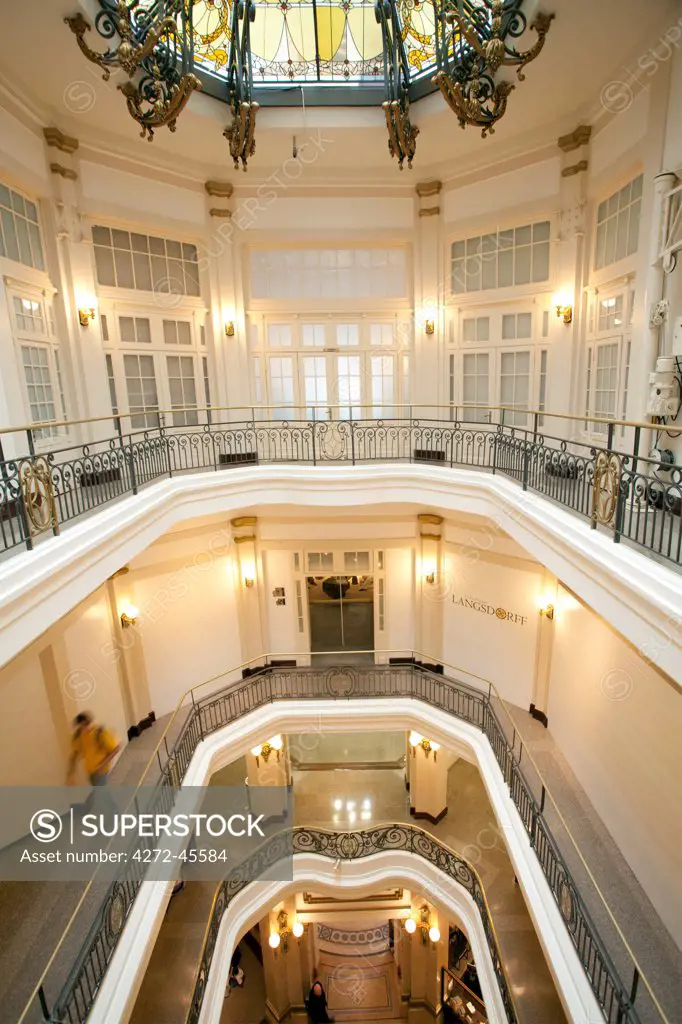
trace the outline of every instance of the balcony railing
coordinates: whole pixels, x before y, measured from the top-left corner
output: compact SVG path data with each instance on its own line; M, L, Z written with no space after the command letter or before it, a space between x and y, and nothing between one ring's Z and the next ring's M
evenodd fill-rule
M506 974L485 892L477 872L469 862L424 830L406 823L385 823L371 828L350 832L337 832L301 826L286 831L281 842L271 842L252 856L247 863L239 866L217 887L204 939L186 1024L198 1024L221 923L233 899L249 885L256 874L262 874L283 857L305 853L336 860L351 861L390 851L408 852L423 859L436 868L450 881L465 888L472 898L480 916L508 1024L520 1024L512 993L512 989Z
M281 662L285 655L266 655L201 684L215 686L217 679L243 674L244 678L202 697L198 687L185 693L139 783L150 784L153 765L158 766L155 800L148 809L166 811L171 807L197 746L206 736L261 707L278 701L412 699L439 709L476 727L486 736L595 997L601 1007L605 1024L671 1024L617 923L559 809L493 685L479 689L442 674L442 666L431 665L417 652L403 652L386 665L283 668ZM144 861L129 857L124 878L106 887L97 909L84 924L83 910L97 883L91 880L17 1024L85 1024L144 878ZM65 981L59 967L64 961L65 939L77 931L86 936ZM171 750L166 746L166 735L183 707L189 713ZM399 652L373 652L385 658ZM597 928L591 907L598 916L601 926Z
M122 414L116 418L9 430L4 449L16 451L12 458L0 455L0 553L21 547L32 548L37 539L126 495L134 494L152 482L174 476L247 466L280 464L337 465L407 462L438 468L461 467L502 475L583 517L594 527L609 531L616 543L624 539L678 567L682 561L682 470L643 455L657 425L598 419L583 420L567 415L507 408L413 406L378 410L349 409L343 418L323 419L321 409L273 408L181 410L144 414L156 424L145 430L124 429L126 424L140 418ZM86 427L99 440L67 445L65 438L44 434ZM193 426L164 426L180 420Z

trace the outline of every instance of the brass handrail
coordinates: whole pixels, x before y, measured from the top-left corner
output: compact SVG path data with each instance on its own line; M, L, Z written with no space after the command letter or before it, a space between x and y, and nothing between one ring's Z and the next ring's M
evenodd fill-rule
M67 420L44 421L13 427L0 427L0 435L32 431L37 432L46 429L120 420L142 415L172 415L186 412L211 414L217 412L254 412L286 409L292 411L300 410L304 413L309 409L327 410L330 404L310 402L303 405L269 405L261 404L230 406L180 406L170 409L150 409L136 412L122 411L104 416ZM582 415L502 405L498 406L475 403L423 403L419 402L403 403L397 402L385 408L392 410L403 409L439 409L446 410L471 409L504 412L549 418L653 430L662 428L656 423L607 418L587 413ZM347 403L352 415L343 420L352 420L354 410L377 409L376 403ZM126 432L140 432L159 429L159 427L148 427ZM385 416L386 420L411 418L407 416ZM311 416L303 415L302 420L311 421ZM164 429L192 429L168 427ZM481 422L479 426L484 427L487 423ZM373 420L383 418L372 416ZM321 420L314 422L328 422Z
M545 798L550 800L556 812L557 816L602 904L664 1024L672 1024L662 1007L649 981L585 859L540 769L527 746L523 744L527 758L533 766L545 791ZM134 793L141 787L187 697L191 695L193 702L196 692L224 677L252 666L266 668L270 660L289 660L311 655L348 657L351 652L335 650L318 652L268 652L225 670L185 690L181 696L141 776ZM422 660L428 664L439 664L454 673L475 679L488 687L489 697L494 694L514 731L519 732L507 708L506 703L492 681L468 670L419 651L400 649L375 649L356 653L390 656L413 657ZM61 935L53 952L30 996L17 1024L23 1024L32 1006L97 875L98 866L83 892ZM237 679L234 684L244 681Z

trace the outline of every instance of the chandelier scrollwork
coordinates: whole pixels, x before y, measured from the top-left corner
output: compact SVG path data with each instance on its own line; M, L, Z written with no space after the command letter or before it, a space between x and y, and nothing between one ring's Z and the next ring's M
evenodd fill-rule
M405 159L410 169L416 150L416 139L420 129L411 123L409 113L409 71L400 22L395 0L377 0L375 7L376 19L382 30L384 80L386 98L382 105L385 117L388 134L388 147L392 158L397 158L399 169L402 171Z
M516 67L518 81L525 80L524 67L542 51L554 15L538 13L531 24L538 37L534 45L525 51L520 51L509 41L525 33L527 22L520 8L520 0L443 0L436 14L436 51L438 70L433 79L451 110L455 113L462 128L471 125L480 128L483 137L494 132L495 124L506 112L509 95L516 86L506 79L495 82L495 75L502 67Z
M255 19L256 9L253 0L238 0L232 4L231 40L228 58L228 93L230 106L232 113L232 121L223 133L229 144L230 152L236 169L241 164L245 172L249 157L253 156L255 151L255 127L259 104L253 100L253 85L250 40L250 26Z

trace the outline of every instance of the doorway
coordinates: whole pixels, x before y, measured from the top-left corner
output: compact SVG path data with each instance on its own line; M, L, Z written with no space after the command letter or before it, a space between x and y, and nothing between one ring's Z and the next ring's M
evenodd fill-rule
M363 575L308 576L306 579L310 624L311 652L336 651L370 651L374 649L374 581L372 576Z

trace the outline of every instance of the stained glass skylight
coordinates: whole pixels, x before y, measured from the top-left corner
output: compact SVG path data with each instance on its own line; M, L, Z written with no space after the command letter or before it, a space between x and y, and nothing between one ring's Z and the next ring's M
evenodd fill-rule
M293 82L328 83L383 81L383 54L381 29L376 19L373 0L255 0L256 14L250 33L254 84ZM195 0L193 12L195 62L198 68L221 77L225 75L231 34L232 0ZM399 9L407 58L412 78L435 67L434 10L432 0L400 0Z

